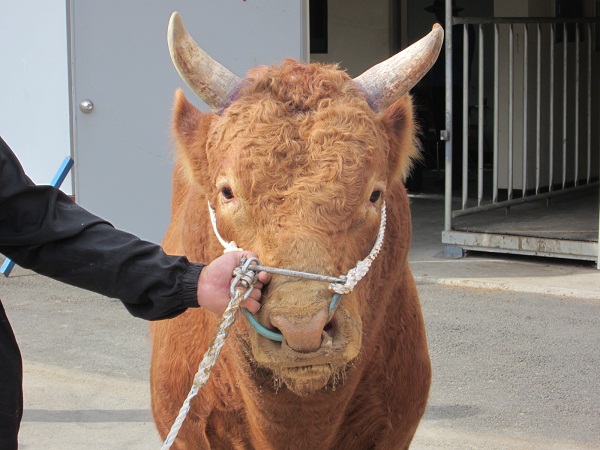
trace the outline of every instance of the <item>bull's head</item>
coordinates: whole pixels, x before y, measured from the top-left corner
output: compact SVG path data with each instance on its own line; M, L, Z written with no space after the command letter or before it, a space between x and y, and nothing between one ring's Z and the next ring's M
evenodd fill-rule
M332 319L327 310L333 296L325 283L275 275L263 295L262 308L255 318L266 328L283 334L283 343L262 337L245 323L236 325L247 356L259 369L298 393L308 393L343 380L346 367L359 355L364 334L363 323L374 325L374 314L384 315L385 306L376 302L383 276L398 277L398 273L384 267L405 263L409 237L407 212L392 203L407 202L401 179L407 172L414 154L411 100L406 94L435 62L444 35L437 25L428 36L402 52L353 79L333 65L309 65L286 59L280 66L255 68L242 80L208 56L187 33L177 13L172 14L168 37L172 60L185 81L215 114L200 113L178 91L174 115L174 132L180 152L179 173L188 177L186 191L198 193L189 205L186 234L212 233L209 228L194 222L206 214L206 199L215 210L220 235L246 249L256 251L265 265L335 276L345 274L370 252L379 230L383 200L391 202L392 237L403 240L386 244L397 249L377 261L368 277L343 298ZM203 245L202 251L184 243L185 254L195 259L216 258L219 244L211 237L181 240Z

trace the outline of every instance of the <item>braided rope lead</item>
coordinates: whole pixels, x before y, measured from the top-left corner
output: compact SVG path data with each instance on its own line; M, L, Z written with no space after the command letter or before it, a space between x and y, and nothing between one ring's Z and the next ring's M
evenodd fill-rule
M386 206L384 202L382 206L380 227L376 241L370 253L365 259L358 261L356 267L350 269L346 276L347 280L344 284L332 283L329 285L329 289L338 294L346 294L351 292L359 281L367 274L372 263L377 256L381 248L383 241L385 232L386 220Z
M248 295L243 295L242 291L237 289L231 299L224 313L217 332L214 337L212 342L200 363L198 371L195 375L191 389L181 408L177 417L171 428L170 432L165 440L161 450L165 450L170 449L181 427L190 408L190 403L192 399L207 382L212 368L214 366L227 337L227 330L235 320L235 314L238 309L241 302ZM245 293L248 294L253 290L250 287ZM238 276L233 282L240 281Z

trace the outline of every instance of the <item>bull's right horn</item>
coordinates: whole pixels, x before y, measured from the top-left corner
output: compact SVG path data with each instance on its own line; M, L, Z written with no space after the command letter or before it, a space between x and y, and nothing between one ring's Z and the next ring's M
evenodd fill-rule
M442 46L444 33L442 28L439 24L435 24L431 32L422 39L381 63L374 66L353 80L356 85L366 94L368 103L374 111L378 112L382 111L411 89L429 70L435 62Z
M198 45L188 33L178 12L174 12L170 18L167 37L170 54L173 62L181 77L194 92L201 99L215 112L219 112L230 104L241 83L241 79L213 59L204 51Z

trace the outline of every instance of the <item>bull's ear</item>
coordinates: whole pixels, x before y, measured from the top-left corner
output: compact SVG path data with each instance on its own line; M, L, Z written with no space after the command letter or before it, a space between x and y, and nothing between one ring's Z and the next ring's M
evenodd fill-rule
M173 110L173 120L172 127L173 135L177 143L178 153L178 159L183 168L190 176L198 181L203 178L203 174L207 169L206 143L210 124L214 116L209 113L203 113L193 105L186 99L182 90L178 89L176 92Z
M389 176L391 180L401 177L403 181L408 177L413 163L418 157L418 151L415 143L416 127L414 123L412 102L412 98L408 95L405 95L388 107L383 113L382 120L389 136L390 150L388 157Z

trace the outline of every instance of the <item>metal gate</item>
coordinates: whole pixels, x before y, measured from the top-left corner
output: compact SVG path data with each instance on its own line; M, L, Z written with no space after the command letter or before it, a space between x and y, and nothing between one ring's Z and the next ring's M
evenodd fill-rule
M452 18L450 4L446 1L446 104L445 127L441 137L445 142L445 223L442 238L448 256L461 256L465 249L596 261L600 269L599 237L600 233L599 193L600 141L600 88L598 19L504 18ZM462 33L462 90L462 111L453 111L453 34ZM462 148L454 148L455 155L453 163L453 116L462 115L462 129L454 132L462 134Z

